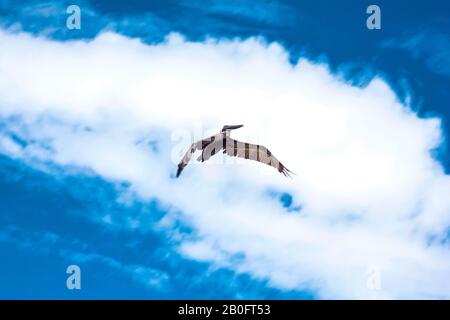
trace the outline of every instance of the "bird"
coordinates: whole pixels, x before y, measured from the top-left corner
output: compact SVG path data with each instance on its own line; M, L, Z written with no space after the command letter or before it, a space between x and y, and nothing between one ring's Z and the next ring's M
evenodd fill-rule
M228 155L257 161L271 166L275 168L286 177L290 177L293 172L289 170L265 147L261 145L253 144L239 141L231 138L230 135L231 131L243 127L243 125L225 125L219 133L204 139L198 141L192 144L179 163L176 175L177 179L185 167L186 167L196 150L201 150L202 152L197 161L203 162L222 150L224 154Z

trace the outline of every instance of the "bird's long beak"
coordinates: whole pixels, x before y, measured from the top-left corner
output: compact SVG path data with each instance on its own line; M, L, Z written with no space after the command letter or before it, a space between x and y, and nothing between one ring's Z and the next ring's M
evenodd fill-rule
M231 130L238 129L244 126L242 125L236 125L232 126L229 126L228 129Z

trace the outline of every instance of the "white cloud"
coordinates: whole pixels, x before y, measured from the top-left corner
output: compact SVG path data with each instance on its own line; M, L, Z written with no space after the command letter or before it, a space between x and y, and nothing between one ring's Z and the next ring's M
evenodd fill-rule
M183 218L197 230L198 240L182 243L179 250L188 257L213 263L268 280L272 286L283 289L310 289L325 298L450 298L450 253L444 241L450 221L450 179L429 153L442 142L440 123L437 119L422 119L398 101L392 89L381 79L375 79L365 88L352 87L331 74L326 67L302 59L294 66L289 64L285 50L277 44L266 44L260 39L191 43L176 35L170 36L167 42L152 46L111 33L104 33L92 41L57 42L24 34L12 34L0 31L0 115L4 118L18 115L22 119L9 129L31 141L25 148L1 138L0 151L24 158L51 161L59 165L84 167L108 179L129 181L140 197L156 197L173 212L182 211ZM265 144L296 176L290 181L271 168L252 161L188 166L179 180L173 178L176 167L173 150L183 150L191 141L172 141L192 132L198 137L219 130L223 124L242 124L246 126L232 133L235 138ZM303 207L300 212L288 212L278 200L267 196L267 189L292 193L294 204ZM367 288L367 270L373 266L380 268L381 290Z

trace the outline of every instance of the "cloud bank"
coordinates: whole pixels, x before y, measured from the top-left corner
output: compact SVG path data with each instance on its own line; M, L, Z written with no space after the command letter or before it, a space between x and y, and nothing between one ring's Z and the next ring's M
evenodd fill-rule
M431 153L443 140L439 119L421 119L406 105L401 104L388 84L377 77L365 88L352 86L329 72L326 66L302 59L292 66L288 61L288 54L280 45L255 38L244 40L210 40L190 43L174 33L163 43L151 45L112 33L103 33L93 40L59 42L23 33L11 33L1 30L0 37L0 115L3 124L0 139L0 152L31 164L47 163L67 169L75 168L92 172L110 181L126 181L136 196L134 200L156 198L168 212L156 227L163 229L179 243L174 249L191 259L203 261L260 279L266 279L271 286L282 289L312 290L318 298L450 298L448 231L450 220L450 180ZM179 180L174 178L176 163L192 141L218 131L223 125L242 123L246 126L232 133L235 138L267 146L296 176L290 181L271 168L257 163L224 159L220 154L210 164L188 166ZM179 234L174 227L180 221L193 229L194 234ZM293 198L289 205L279 199L286 193ZM375 276L380 286L369 285Z

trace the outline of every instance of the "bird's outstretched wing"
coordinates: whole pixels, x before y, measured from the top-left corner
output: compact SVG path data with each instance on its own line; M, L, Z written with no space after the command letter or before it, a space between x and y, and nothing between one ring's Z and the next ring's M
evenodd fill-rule
M225 148L225 139L221 137L213 137L213 141L205 146L203 149L202 154L196 159L201 162L202 162L206 161L213 156Z
M202 148L202 140L199 140L191 145L191 146L187 151L179 163L176 175L177 179L179 177L184 168L189 162L192 156L195 152L197 150L201 150Z
M203 162L207 160L212 156L224 148L223 139L219 139L215 136L206 139L200 140L192 144L181 160L178 166L176 177L178 178L185 167L186 167L196 150L203 150L202 155L196 160Z
M266 147L259 145L247 143L236 140L227 137L226 142L226 146L224 152L225 153L230 156L234 156L246 159L253 160L269 165L275 168L286 177L291 177L289 173L293 173L285 167Z

